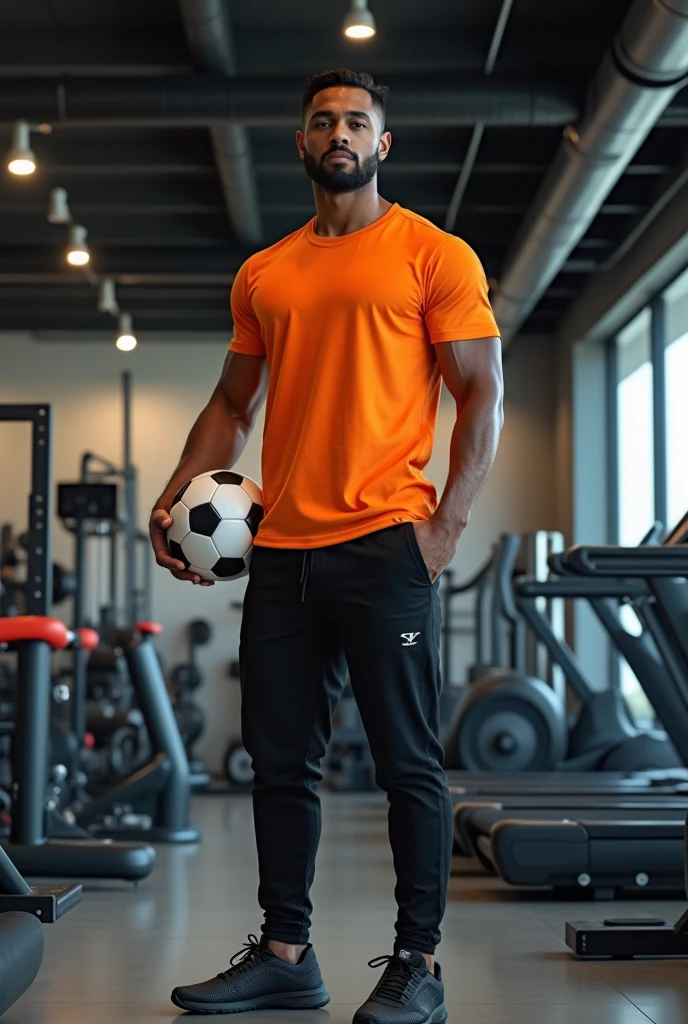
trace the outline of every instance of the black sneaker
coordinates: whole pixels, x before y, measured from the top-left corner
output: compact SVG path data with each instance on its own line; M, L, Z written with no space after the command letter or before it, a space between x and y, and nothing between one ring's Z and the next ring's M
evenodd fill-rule
M232 957L229 969L210 980L194 985L175 988L171 996L172 1002L182 1009L196 1013L232 1013L260 1009L309 1009L322 1007L329 1002L330 997L323 983L313 947L309 944L297 964L291 964L276 956L269 948L264 936L259 943L255 935L249 935L243 949Z
M420 952L400 949L392 956L382 956L370 961L369 966L376 967L387 964L385 972L368 999L357 1011L353 1019L353 1024L444 1024L448 1015L444 1000L444 989L439 965L435 964L435 976L429 972L424 958Z

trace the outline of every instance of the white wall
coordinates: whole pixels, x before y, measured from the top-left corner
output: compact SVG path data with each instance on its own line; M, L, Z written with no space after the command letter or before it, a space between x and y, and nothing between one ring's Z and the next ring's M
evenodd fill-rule
M555 428L557 413L557 353L549 337L522 337L506 350L504 363L505 397L504 409L505 423L493 470L478 500L451 567L456 573L456 582L469 578L488 558L492 544L502 532L519 532L561 529L556 497L555 468ZM438 420L435 447L427 472L440 494L446 480L451 434L455 417L454 402L445 390ZM452 683L461 682L473 657L472 641L465 639L454 642L452 649ZM456 611L472 607L472 597L455 601Z
M54 464L55 481L76 479L80 453L87 447L118 463L122 460L120 374L124 368L133 371L133 453L140 479L139 512L142 525L173 469L191 426L219 375L227 346L220 343L142 343L134 353L123 355L106 343L35 342L27 336L0 334L0 402L52 402L55 417ZM481 496L452 566L460 577L468 576L485 558L495 537L503 530L558 529L554 477L554 446L556 403L556 353L547 338L522 339L508 351L505 369L506 388L505 427L495 468ZM237 654L239 620L227 605L241 596L246 582L210 588L190 588L158 569L154 573L154 616L162 622L166 632L159 645L168 666L183 657L183 627L193 617L206 616L214 625L214 639L199 655L207 679L199 696L207 714L206 732L198 750L217 771L228 738L238 727L238 685L227 678L227 662ZM10 521L24 529L29 478L29 427L0 424L0 521ZM446 481L450 439L455 416L453 401L445 391L438 421L435 449L427 471L440 494ZM236 468L259 480L262 417ZM71 565L72 539L58 522L54 530L54 558ZM459 655L467 662L471 653L465 644Z

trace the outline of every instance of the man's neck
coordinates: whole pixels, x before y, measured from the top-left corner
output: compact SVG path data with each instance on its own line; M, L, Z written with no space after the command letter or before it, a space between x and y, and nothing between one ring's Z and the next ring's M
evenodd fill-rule
M325 237L339 237L365 228L380 218L391 208L392 204L378 195L376 185L372 188L367 187L359 192L337 194L328 192L316 185L314 191L317 217L315 227L316 234Z

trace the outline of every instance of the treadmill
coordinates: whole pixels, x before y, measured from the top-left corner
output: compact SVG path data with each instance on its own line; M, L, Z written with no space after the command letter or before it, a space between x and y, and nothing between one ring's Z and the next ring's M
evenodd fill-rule
M454 855L474 858L489 871L493 870L492 860L483 855L480 840L491 833L494 826L503 821L518 819L537 821L576 820L583 814L588 821L602 820L611 821L630 820L683 820L688 812L688 792L681 800L672 794L660 799L656 797L646 798L637 797L625 798L618 795L561 795L550 798L508 798L492 803L474 802L460 805L454 819Z
M670 769L659 772L623 775L605 772L546 774L531 781L536 784L524 787L520 780L494 780L492 799L482 785L469 794L454 786L455 854L477 856L476 839L488 821L495 823L500 817L482 814L482 810L503 811L549 808L553 810L613 806L621 810L651 812L658 798L672 803L676 810L687 808L688 788L680 782L681 770ZM683 708L672 679L648 632L635 636L626 632L615 613L619 600L646 600L649 595L648 585L644 580L562 578L544 582L524 580L515 585L516 603L533 630L570 679L580 672L572 652L552 632L547 621L538 610L537 601L542 597L586 598L615 645L634 671L660 719L669 723L669 732L683 760L688 762L688 715ZM565 569L558 560L556 569Z
M628 634L620 624L617 613L619 603L648 596L647 584L641 580L572 578L564 555L555 555L549 560L560 579L547 581L523 580L515 601L512 579L518 545L515 535L510 557L502 560L497 582L501 595L501 606L513 625L525 620L563 670L569 684L578 695L589 688L572 651L555 636L548 621L539 611L538 600L541 596L587 599L618 649L641 680L660 721L673 721L676 713L680 714L664 664L648 636L635 637ZM558 793L608 795L612 798L618 789L627 795L635 791L643 795L667 795L680 793L688 779L688 768L679 768L646 771L552 770L541 772L477 772L448 770L446 774L454 805L463 804L477 797L494 799L504 795L540 795L552 798ZM673 742L684 764L688 765L688 747L683 729L674 729L675 734L684 742L682 746ZM688 531L688 514L664 543L673 543ZM643 540L642 544L657 542L662 524L656 523Z
M634 958L682 958L688 956L688 909L674 922L648 916L637 917L607 918L602 921L566 921L565 941L577 959L613 959L626 960ZM688 897L688 824L687 820L685 860L686 868L685 893Z
M622 888L673 889L681 886L684 861L685 810L658 802L656 810L622 807L599 817L597 810L559 810L559 814L539 815L529 808L503 813L475 812L463 829L464 840L477 852L482 863L493 867L503 879L514 885L548 885L559 889L588 887L599 896L611 897ZM660 699L668 732L683 756L688 742L688 630L688 548L679 545L685 536L685 520L661 548L573 548L566 556L567 565L584 575L599 579L622 577L646 583L648 596L637 604L635 609L652 638L668 671L668 683ZM669 696L672 714L667 717ZM483 815L476 825L475 813ZM632 816L642 809L642 818Z

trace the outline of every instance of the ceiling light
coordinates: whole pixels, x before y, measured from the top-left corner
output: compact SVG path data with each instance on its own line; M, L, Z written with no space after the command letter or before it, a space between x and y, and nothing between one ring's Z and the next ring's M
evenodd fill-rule
M67 193L65 189L60 187L54 187L50 193L49 202L48 221L53 224L70 223L71 219L71 215L69 210Z
M118 314L118 307L115 290L115 284L112 279L104 278L99 283L97 308L99 312Z
M36 168L36 158L30 147L30 127L28 121L19 120L14 123L12 145L8 157L7 167L10 172L16 175L25 176L33 173Z
M70 229L67 257L67 261L74 266L83 266L89 263L90 259L90 254L88 246L86 242L87 229L80 225L72 225Z
M344 20L343 27L343 32L348 38L357 39L365 39L370 38L376 34L376 26L374 17L367 5L367 0L351 0L351 7Z
M131 315L127 313L123 313L119 315L118 328L118 336L116 340L116 346L120 351L127 352L131 351L137 347L137 339L133 332L132 321Z

